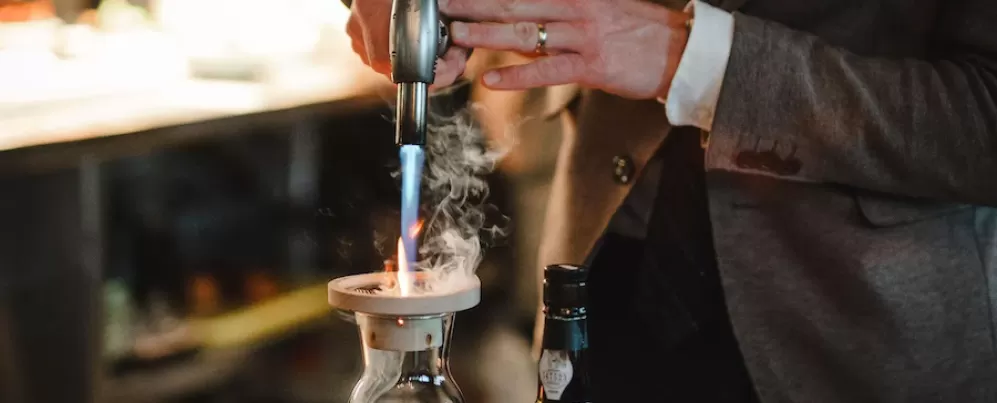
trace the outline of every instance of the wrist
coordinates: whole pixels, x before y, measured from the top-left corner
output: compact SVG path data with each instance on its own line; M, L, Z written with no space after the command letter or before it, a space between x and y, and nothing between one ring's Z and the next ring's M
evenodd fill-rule
M659 100L664 101L668 94L688 42L693 21L691 14L685 13L673 12L665 23L669 28L669 37L667 43L665 66L662 76L661 84L655 93L655 97Z

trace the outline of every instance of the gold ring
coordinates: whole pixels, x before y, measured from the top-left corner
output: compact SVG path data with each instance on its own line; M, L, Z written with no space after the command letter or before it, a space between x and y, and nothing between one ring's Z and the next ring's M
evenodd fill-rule
M537 26L538 32L537 43L535 49L535 53L540 54L546 54L547 33L545 23L538 23Z

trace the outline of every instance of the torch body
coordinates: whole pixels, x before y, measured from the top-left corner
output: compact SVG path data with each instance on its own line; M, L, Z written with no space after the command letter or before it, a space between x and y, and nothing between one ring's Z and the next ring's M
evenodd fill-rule
M392 69L392 80L397 86L396 125L396 144L401 145L425 145L427 126L428 86L434 82L436 61L445 53L449 45L448 25L441 19L437 0L393 0L390 28L390 54Z

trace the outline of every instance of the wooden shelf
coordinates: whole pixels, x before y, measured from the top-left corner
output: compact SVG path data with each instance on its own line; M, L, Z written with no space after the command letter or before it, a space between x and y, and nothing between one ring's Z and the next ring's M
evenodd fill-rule
M103 394L108 402L125 402L130 403L163 401L215 387L239 375L240 371L249 365L254 353L271 341L281 338L329 316L331 310L327 302L326 285L322 283L293 291L264 302L212 318L192 320L190 326L201 349L192 357L151 369L136 370L105 380Z
M328 304L326 283L306 287L249 307L208 319L192 320L191 327L201 346L207 349L221 349L242 347L262 342L328 316L332 311Z
M103 397L110 403L132 403L166 401L194 392L209 389L227 381L239 373L251 356L252 349L227 349L207 350L188 360L159 368L135 372L106 380L103 385Z

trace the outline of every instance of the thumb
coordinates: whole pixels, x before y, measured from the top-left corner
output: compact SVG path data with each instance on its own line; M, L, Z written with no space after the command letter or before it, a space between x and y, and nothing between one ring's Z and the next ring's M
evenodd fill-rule
M430 90L435 90L452 85L455 82L463 75L467 65L467 61L469 53L467 49L456 47L451 47L440 60L437 61L435 82L430 86Z

